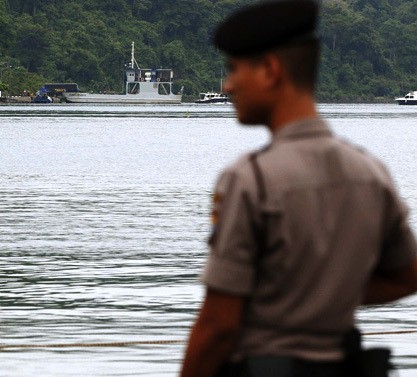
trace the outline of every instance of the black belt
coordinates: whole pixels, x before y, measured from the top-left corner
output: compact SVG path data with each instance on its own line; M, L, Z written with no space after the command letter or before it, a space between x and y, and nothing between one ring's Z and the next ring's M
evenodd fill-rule
M223 366L216 377L388 377L391 371L395 369L390 360L390 350L382 348L374 348L365 350L360 347L360 334L356 329L349 334L354 336L345 345L346 356L344 360L335 362L334 361L326 362L307 360L290 357L274 356L251 356L238 363L230 363Z
M224 366L216 377L347 377L345 373L345 365L342 361L338 362L320 362L288 357L272 356L256 356L250 357L239 363L230 363Z

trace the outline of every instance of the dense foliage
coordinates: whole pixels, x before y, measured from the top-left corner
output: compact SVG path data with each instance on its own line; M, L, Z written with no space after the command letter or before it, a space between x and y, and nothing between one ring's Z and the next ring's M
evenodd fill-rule
M0 90L8 87L10 94L17 94L25 90L36 91L44 82L77 82L83 90L106 91L121 91L123 66L130 60L131 41L135 41L137 62L144 68L161 67L174 69L177 88L184 85L186 95L195 96L200 91L219 90L220 79L223 75L222 57L211 45L211 37L216 24L228 13L240 5L253 2L253 0L0 0ZM390 99L409 90L417 90L416 64L417 48L413 37L417 31L417 0L322 0L321 30L323 45L320 84L318 90L319 99L326 101L371 101L379 97Z

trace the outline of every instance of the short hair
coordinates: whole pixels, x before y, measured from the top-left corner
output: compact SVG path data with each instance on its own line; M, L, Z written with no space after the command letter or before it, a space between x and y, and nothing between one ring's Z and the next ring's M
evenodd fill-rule
M314 93L316 87L319 67L320 51L320 41L317 39L300 44L290 45L276 49L273 52L280 60L289 76L295 86L308 91Z

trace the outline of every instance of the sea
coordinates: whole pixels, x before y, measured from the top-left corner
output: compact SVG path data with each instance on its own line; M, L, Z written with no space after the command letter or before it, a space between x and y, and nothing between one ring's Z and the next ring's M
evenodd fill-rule
M42 104L36 105L0 105L0 375L4 377L48 377L121 376L172 377L178 375L188 335L204 295L199 276L207 254L207 241L210 231L211 194L219 172L244 152L263 147L270 137L264 128L238 125L232 105L113 105ZM319 111L338 135L381 159L390 170L402 197L409 207L411 227L417 232L417 107L392 104L319 104ZM366 347L386 346L392 348L398 377L417 376L417 295L391 304L361 308L357 314L357 323L363 332Z

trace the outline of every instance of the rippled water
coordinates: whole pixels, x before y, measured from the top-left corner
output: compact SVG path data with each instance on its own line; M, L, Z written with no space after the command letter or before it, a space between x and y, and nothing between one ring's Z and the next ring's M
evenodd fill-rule
M175 376L178 372L186 338L203 293L198 276L206 254L206 240L209 230L208 214L211 190L219 170L244 151L266 144L268 135L262 128L242 128L235 122L232 108L226 105L203 107L195 105L159 106L89 106L52 104L40 106L0 106L0 345L80 344L70 348L27 348L2 350L0 360L0 376L34 376ZM403 196L410 207L413 227L417 230L417 163L415 147L417 108L392 105L321 105L320 109L337 133L376 154L389 166ZM402 330L416 330L415 317L417 300L415 296L394 304L364 309L358 313L360 327L366 332L390 332ZM367 345L389 344L394 350L401 377L417 375L416 334L366 335ZM138 342L127 347L83 347L84 343Z

